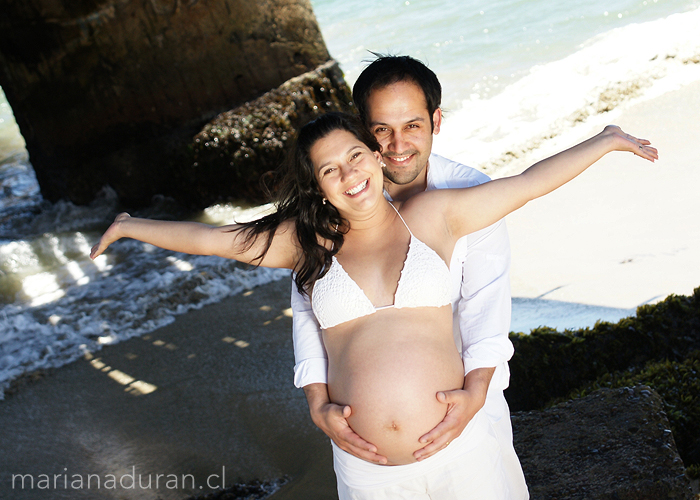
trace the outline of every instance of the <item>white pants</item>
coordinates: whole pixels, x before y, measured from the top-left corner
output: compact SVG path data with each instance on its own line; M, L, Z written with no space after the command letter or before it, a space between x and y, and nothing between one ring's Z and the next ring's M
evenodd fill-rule
M496 433L486 413L483 409L478 412L459 437L453 440L449 446L424 461L401 466L380 466L364 461L345 452L333 444L334 466L338 484L339 500L382 500L386 499L427 500L511 500L501 458L501 452Z
M500 446L502 463L505 480L512 500L529 500L529 494L521 466L513 445L513 436L509 408L502 390L493 390L488 393L483 410L488 417L494 430Z

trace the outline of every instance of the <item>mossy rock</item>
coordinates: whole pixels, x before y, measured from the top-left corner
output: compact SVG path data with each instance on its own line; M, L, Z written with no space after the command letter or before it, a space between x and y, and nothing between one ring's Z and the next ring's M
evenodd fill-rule
M205 206L214 202L231 198L256 202L269 201L261 180L281 165L299 128L311 120L329 111L355 112L351 92L336 61L330 61L314 70L289 80L277 88L252 101L219 115L200 130L194 137L189 147L191 166L180 173L184 178L179 184L187 189L178 198L191 204Z
M700 349L700 288L696 288L691 296L671 295L659 304L639 306L636 316L623 319L616 323L600 322L591 328L561 332L546 327L535 329L529 334L511 333L510 337L516 351L510 362L511 382L505 394L513 411L531 410L541 408L550 400L564 396L604 375L633 368L640 368L650 361L661 361L666 360L682 362L689 352Z
M599 322L592 328L561 332L546 327L535 329L530 334L510 333L515 347L515 354L510 362L511 380L506 396L512 411L540 409L559 402L586 395L599 388L616 388L645 384L656 390L662 397L678 449L691 476L700 476L700 358L700 288L696 288L691 296L671 295L658 304L639 306L636 316L623 319L616 323Z

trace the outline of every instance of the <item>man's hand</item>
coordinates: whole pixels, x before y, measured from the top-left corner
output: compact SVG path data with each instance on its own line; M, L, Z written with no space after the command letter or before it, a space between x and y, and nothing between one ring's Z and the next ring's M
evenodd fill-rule
M452 440L460 436L464 429L474 416L484 405L489 384L495 368L481 368L469 372L465 377L463 389L438 392L436 396L439 402L448 405L447 413L444 419L433 429L418 440L427 445L413 453L416 460L420 461L433 455L439 451L447 447Z
M328 394L326 384L311 384L304 387L305 392L309 406L311 417L314 423L343 450L363 460L382 465L387 464L387 458L378 454L376 446L366 441L351 429L347 420L350 416L352 411L350 406L342 406L331 403Z

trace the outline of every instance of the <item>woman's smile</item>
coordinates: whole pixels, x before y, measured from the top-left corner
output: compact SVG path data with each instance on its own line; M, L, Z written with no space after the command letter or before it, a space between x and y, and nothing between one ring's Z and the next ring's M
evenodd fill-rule
M350 196L354 196L366 190L369 184L369 179L366 179L350 189L346 191L345 190L345 194Z

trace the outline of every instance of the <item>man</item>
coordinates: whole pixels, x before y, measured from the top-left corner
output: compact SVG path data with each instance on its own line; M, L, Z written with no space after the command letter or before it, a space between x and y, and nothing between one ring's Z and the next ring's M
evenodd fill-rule
M465 369L464 385L461 390L440 392L436 396L439 401L448 404L448 411L443 421L419 440L425 446L413 454L417 460L423 460L443 449L462 432L474 415L483 408L497 434L503 457L504 472L513 499L525 499L529 497L520 465L513 449L509 410L503 394L509 379L508 362L514 350L508 336L510 325L509 244L504 222L500 221L494 225L458 240L450 264L453 286L452 296L456 342L461 348ZM431 153L433 135L439 134L442 117L440 106L441 86L435 74L419 61L406 56L380 56L363 71L353 88L353 97L361 117L382 147L386 194L390 199L403 201L424 190L473 186L490 180L485 174ZM310 302L292 289L295 355L295 386L304 388L313 421L342 449L362 459L379 464L386 463L386 459L376 453L376 448L351 430L346 421L353 410L348 406L338 406L330 402L327 385L327 361L318 324L311 311Z

